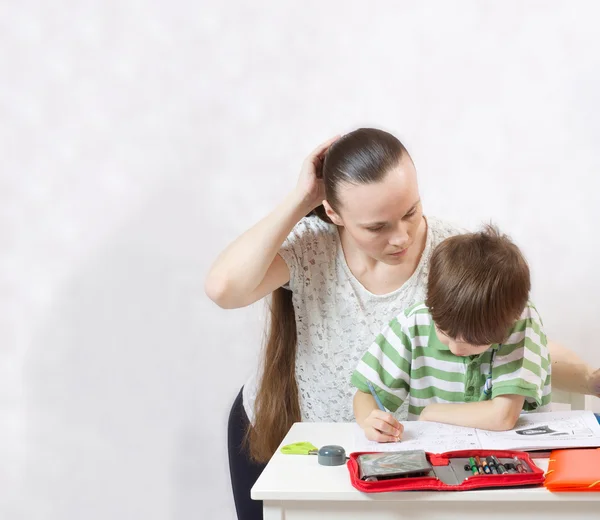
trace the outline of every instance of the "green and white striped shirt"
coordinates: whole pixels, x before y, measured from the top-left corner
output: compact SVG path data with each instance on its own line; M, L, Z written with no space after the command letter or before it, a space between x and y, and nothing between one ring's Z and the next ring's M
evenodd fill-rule
M437 337L434 323L424 302L413 306L393 319L379 335L360 361L352 377L352 384L363 392L370 392L366 382L371 382L385 407L394 413L409 396L409 419L417 419L426 405L433 403L462 403L480 401L503 395L521 395L525 397L523 409L527 411L542 411L549 406L551 394L551 369L546 336L543 330L542 321L533 304L529 303L513 327L506 343L492 346L480 355L462 357L454 355ZM486 381L491 375L491 388L485 387Z

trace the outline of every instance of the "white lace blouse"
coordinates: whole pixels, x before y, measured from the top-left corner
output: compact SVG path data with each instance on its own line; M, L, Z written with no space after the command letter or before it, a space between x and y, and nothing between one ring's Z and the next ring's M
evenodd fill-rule
M299 393L302 420L314 422L353 422L352 400L355 390L350 383L350 378L360 359L384 326L404 309L425 299L426 284L432 250L445 238L461 233L461 229L435 218L427 217L428 228L425 248L415 272L399 289L385 295L376 295L365 289L348 268L342 249L337 228L314 217L306 217L297 224L282 246L279 253L288 265L290 272L289 289L293 294L298 341L296 360L296 377ZM245 384L243 392L244 407L250 421L254 420L254 406L261 367ZM407 410L403 406L396 414L403 420Z

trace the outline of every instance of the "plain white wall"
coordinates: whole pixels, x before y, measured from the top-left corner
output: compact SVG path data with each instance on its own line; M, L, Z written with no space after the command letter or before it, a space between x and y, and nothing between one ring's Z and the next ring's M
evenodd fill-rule
M99 2L21 0L0 3L0 234L2 248L0 280L0 517L8 519L196 519L233 518L226 454L226 420L230 404L256 362L261 340L263 306L223 312L204 297L203 282L211 262L227 243L269 211L294 184L302 159L315 145L332 135L366 125L388 128L404 140L418 167L425 211L469 227L491 218L521 244L534 270L534 295L550 336L564 342L594 364L600 365L599 275L596 266L600 245L596 229L599 222L600 63L597 3L556 1L367 2L227 2L106 0Z

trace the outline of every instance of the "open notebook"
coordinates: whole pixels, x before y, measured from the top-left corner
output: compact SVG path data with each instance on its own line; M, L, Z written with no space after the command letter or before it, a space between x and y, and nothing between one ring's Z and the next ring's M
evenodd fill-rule
M408 421L403 423L404 431L402 441L395 443L378 443L368 440L360 427L355 423L353 451L399 451L420 449L435 453L467 449L498 449L530 451L566 448L600 447L600 425L595 415L588 411L563 411L561 412L529 413L521 415L514 429L508 431L500 432L461 427L431 422Z

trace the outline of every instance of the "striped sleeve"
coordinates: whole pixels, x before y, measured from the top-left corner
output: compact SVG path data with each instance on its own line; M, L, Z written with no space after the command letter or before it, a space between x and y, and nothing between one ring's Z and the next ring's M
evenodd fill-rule
M351 382L360 391L369 393L367 381L371 382L379 398L387 409L394 412L399 408L406 399L410 388L410 370L412 358L412 346L408 328L405 323L406 317L402 314L398 317L393 319L377 337L369 349L363 356L352 376Z
M550 400L550 360L547 345L547 340L543 328L541 319L535 307L530 303L524 310L520 318L515 324L507 341L500 346L494 361L492 371L492 398L502 395L520 395L525 397L524 410L531 411L544 407Z

